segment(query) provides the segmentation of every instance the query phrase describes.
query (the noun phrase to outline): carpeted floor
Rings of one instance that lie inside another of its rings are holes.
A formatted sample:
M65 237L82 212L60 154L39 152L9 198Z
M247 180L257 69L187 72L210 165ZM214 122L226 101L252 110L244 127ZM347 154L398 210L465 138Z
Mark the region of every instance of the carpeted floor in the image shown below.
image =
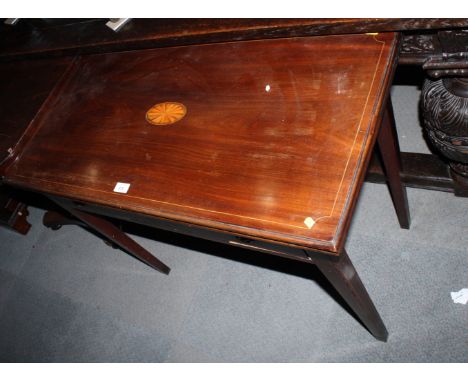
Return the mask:
M315 267L158 231L129 227L135 239L172 268L169 276L162 275L120 251L108 247L103 241L78 227L65 227L55 232L42 227L41 220L44 211L32 207L29 220L34 225L26 237L0 229L0 361L73 362L121 361L126 362L468 362L468 305L454 304L449 293L468 287L468 200L446 193L408 189L412 223L410 231L400 229L385 185L365 184L347 242L348 252L390 332L388 343L378 342L352 317ZM418 121L417 106L419 91L415 86L394 86L393 97L402 150L428 152Z

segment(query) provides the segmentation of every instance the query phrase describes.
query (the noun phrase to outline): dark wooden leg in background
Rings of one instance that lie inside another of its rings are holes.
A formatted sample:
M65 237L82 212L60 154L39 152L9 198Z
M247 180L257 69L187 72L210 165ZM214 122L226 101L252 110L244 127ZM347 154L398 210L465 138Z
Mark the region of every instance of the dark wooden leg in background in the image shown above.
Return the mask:
M0 186L0 226L4 226L15 231L24 235L26 235L29 230L31 226L27 220L28 213L27 205L17 200L2 186Z
M358 275L346 252L344 250L338 259L314 258L314 262L320 270L339 293L368 329L377 339L386 342L388 337L388 333L383 323L381 318L367 292Z
M410 218L409 211L406 188L403 184L401 177L401 171L400 150L396 131L392 105L389 97L386 109L383 116L381 128L377 139L378 147L380 151L383 165L392 198L401 228L409 229L410 223Z
M1 208L0 213L0 224L9 228L23 235L27 234L31 227L31 224L27 220L27 216L29 215L28 206L24 204L13 199L11 199L7 206Z
M81 221L87 226L91 228L106 238L111 242L130 253L134 256L155 269L165 274L170 273L170 268L159 260L111 223L104 219L94 215L72 208L61 203L58 200L52 199L68 212Z

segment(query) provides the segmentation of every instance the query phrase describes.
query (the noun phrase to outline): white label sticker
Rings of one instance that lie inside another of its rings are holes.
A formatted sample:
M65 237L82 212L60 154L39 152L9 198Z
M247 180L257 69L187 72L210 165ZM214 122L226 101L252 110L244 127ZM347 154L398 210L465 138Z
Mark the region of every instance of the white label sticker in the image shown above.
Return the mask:
M451 292L451 296L454 303L465 304L467 304L468 302L468 288L464 288L456 292Z
M130 185L131 184L125 183L117 182L115 186L113 191L119 193L124 193L124 194L128 192Z
M310 229L314 226L315 222L314 218L308 217L304 220L304 224L308 227L306 228Z

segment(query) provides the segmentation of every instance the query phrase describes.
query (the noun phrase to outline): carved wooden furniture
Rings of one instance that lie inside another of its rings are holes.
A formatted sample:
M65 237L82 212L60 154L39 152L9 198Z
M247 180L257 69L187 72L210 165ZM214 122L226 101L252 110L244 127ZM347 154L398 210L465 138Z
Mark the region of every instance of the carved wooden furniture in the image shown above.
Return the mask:
M316 264L376 338L386 341L387 331L344 249L347 232L375 142L379 147L401 226L408 228L409 218L405 190L400 180L398 150L391 107L387 100L397 56L398 36L392 33L282 39L200 45L77 57L28 128L31 138L19 155L5 171L5 184L46 194L81 222L156 269L168 274L169 268L101 216L107 216L174 231L264 253ZM71 220L49 215L45 223L54 228Z
M423 67L428 74L422 90L422 111L428 138L437 150L449 160L451 175L454 182L454 193L460 196L468 196L468 30L443 31L436 34L440 49L425 60Z
M405 65L421 65L427 75L426 79L422 88L421 111L423 125L427 138L435 152L442 156L442 161L437 155L402 153L403 165L402 178L406 185L451 192L458 196L468 197L468 30L467 19L459 19L465 29L440 30L431 32L427 31L420 31L403 36L403 40L399 63ZM371 171L369 179L378 180L375 165Z

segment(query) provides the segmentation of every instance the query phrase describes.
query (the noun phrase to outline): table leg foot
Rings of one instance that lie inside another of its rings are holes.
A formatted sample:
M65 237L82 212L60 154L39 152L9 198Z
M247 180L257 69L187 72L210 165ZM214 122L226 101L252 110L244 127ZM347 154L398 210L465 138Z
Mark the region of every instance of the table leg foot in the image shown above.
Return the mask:
M339 293L350 307L356 314L366 327L376 339L386 342L388 337L388 333L382 320L367 292L346 252L344 250L338 259L314 258L315 263L319 269Z
M389 97L386 109L384 113L382 123L377 141L382 160L382 164L386 175L388 184L397 215L401 228L409 229L410 223L410 217L407 196L406 188L403 184L401 177L401 166L400 151L391 101Z

